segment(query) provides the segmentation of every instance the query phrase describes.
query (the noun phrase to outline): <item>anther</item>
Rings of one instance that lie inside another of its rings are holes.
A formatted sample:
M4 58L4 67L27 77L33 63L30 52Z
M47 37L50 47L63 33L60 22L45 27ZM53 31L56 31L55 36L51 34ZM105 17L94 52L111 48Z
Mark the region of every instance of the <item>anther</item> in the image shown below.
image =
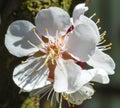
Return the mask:
M25 62L26 61L21 61L21 64L24 64Z
M100 23L100 18L98 18L96 24Z
M107 33L106 29L104 32L105 36Z
M102 40L100 40L102 41L97 44L100 45L106 42L106 40L104 39Z
M47 31L45 32L48 32L48 28L44 29Z
M66 47L69 49L72 47L70 45Z
M95 15L96 17L96 13L94 13L90 18L90 19L94 17Z
M103 28L100 27L97 29L101 30Z
M90 83L91 86L94 86L94 83Z

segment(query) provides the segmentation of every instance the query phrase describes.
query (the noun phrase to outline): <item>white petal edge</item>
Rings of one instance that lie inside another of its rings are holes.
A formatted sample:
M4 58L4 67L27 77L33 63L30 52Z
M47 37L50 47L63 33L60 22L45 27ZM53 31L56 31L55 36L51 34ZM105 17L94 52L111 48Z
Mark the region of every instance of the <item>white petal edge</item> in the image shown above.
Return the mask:
M107 72L103 69L99 68L95 68L96 72L94 77L93 77L91 81L93 81L104 84L108 84L110 82Z
M115 67L115 64L112 58L108 55L103 52L97 48L96 49L95 54L91 57L89 61L87 61L87 64L94 67L98 68L102 68L102 69L106 70L107 73L111 75L115 73L114 71Z
M5 45L9 52L14 55L18 57L26 56L35 52L39 50L38 49L30 45L27 41L29 40L33 43L37 45L41 43L38 40L38 39L32 31L33 27L34 29L35 27L31 22L24 20L19 20L17 21L16 21L10 24L10 26L8 28L7 32L5 36Z

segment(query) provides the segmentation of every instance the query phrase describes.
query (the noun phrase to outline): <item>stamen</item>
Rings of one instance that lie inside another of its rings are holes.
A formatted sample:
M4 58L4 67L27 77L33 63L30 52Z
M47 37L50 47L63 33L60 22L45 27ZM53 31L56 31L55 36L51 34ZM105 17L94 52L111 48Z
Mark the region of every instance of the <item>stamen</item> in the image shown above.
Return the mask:
M96 17L96 13L95 13L89 18L92 19L95 15Z
M56 92L56 99L59 104L59 93Z
M21 64L24 64L25 62L26 61L21 61Z
M68 97L67 93L62 93L63 98L66 100L68 100Z
M62 95L61 93L60 100L59 108L62 108Z
M71 108L71 105L69 101L67 101L69 107Z
M98 18L96 24L100 23L100 18Z
M111 49L112 43L102 46L98 46L99 49L103 51Z
M54 90L51 98L51 107L53 104L53 98L55 94Z
M94 86L94 83L88 83L92 86Z
M35 28L33 29L32 30L36 36L40 41L42 44L46 44L44 42L39 36L36 32L36 29Z
M46 65L44 64L42 65L36 70L33 72L38 72Z
M58 38L59 37L59 33L60 29L59 26L56 31L56 36L54 37Z
M100 38L104 38L104 37L107 33L107 31L104 31L100 36Z
M47 90L40 98L40 100L49 92L51 88Z
M69 46L67 46L68 49L72 49L71 48L70 44Z
M26 41L31 45L31 46L36 48L45 53L47 52L43 49L41 48L39 48L41 47L34 44L29 40Z
M47 100L49 100L49 98L53 90L53 88L52 88L49 93L47 97Z
M38 48L38 47L29 40L26 41L32 46Z
M103 27L99 27L98 30L101 30L102 28Z
M45 30L47 34L47 38L51 37L50 36L48 29L47 27ZM50 39L49 40L50 42Z
M106 42L106 40L104 38L102 41L97 44L100 45Z

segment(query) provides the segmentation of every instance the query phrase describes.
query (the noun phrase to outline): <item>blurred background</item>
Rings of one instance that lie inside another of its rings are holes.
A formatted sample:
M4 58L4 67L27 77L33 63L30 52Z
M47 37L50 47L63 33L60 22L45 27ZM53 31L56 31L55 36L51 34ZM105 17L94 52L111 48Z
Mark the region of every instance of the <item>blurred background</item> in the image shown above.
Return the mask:
M94 87L96 91L95 95L93 96L91 100L86 100L83 104L79 106L75 106L75 108L120 108L120 11L120 0L68 0L0 0L0 108L40 108L51 108L55 108L56 107L52 106L49 105L49 101L45 101L45 99L42 99L40 103L42 103L43 104L39 104L39 99L38 97L29 97L29 93L24 93L18 94L19 90L19 89L14 83L12 80L12 74L13 70L21 61L22 60L27 58L19 58L15 57L12 55L10 55L4 45L4 37L7 29L10 23L16 20L25 19L23 20L28 20L34 23L34 18L36 14L40 9L47 8L51 6L58 6L64 9L70 13L71 16L72 14L73 8L79 3L84 2L88 5L89 9L90 10L85 13L89 17L94 13L98 14L92 19L96 22L98 18L102 19L99 25L101 28L102 26L101 33L105 30L107 30L107 34L106 38L108 43L113 42L112 49L105 52L111 55L111 56L114 60L116 64L115 75L110 76L110 78L111 82L109 84L105 85L95 83ZM68 108L65 103L62 108Z

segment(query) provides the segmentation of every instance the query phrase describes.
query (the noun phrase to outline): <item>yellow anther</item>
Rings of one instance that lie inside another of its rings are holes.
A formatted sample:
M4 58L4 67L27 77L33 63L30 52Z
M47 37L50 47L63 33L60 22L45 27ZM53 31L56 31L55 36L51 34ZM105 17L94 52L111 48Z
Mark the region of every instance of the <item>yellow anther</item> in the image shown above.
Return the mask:
M36 73L40 71L38 70L33 71Z
M100 18L98 18L96 24L100 23Z
M105 38L103 41L104 42L106 42Z
M108 45L112 46L112 43L111 43Z
M46 66L48 66L48 63L46 62L43 64Z
M69 64L68 60L67 62L66 60L65 64Z
M32 41L28 40L26 41L29 43Z
M101 30L103 28L100 27L97 29Z
M96 16L96 13L95 13L89 18L94 18L92 17Z
M97 22L99 23L100 22L100 18L98 18Z
M36 31L34 27L32 30L34 33Z
M26 61L21 61L21 64L24 64L25 62Z
M104 31L105 36L107 33L107 31Z
M103 46L104 49L108 47L107 46Z
M96 13L94 13L93 16L96 16Z
M108 47L108 49L111 49L113 47Z
M48 32L48 28L44 29L47 31L45 32Z
M90 83L91 86L94 86L94 83Z
M70 45L66 47L69 49L72 47Z
M104 41L104 37L100 37L101 42L103 39Z
M54 65L55 63L54 64L54 59L51 59L52 64Z

